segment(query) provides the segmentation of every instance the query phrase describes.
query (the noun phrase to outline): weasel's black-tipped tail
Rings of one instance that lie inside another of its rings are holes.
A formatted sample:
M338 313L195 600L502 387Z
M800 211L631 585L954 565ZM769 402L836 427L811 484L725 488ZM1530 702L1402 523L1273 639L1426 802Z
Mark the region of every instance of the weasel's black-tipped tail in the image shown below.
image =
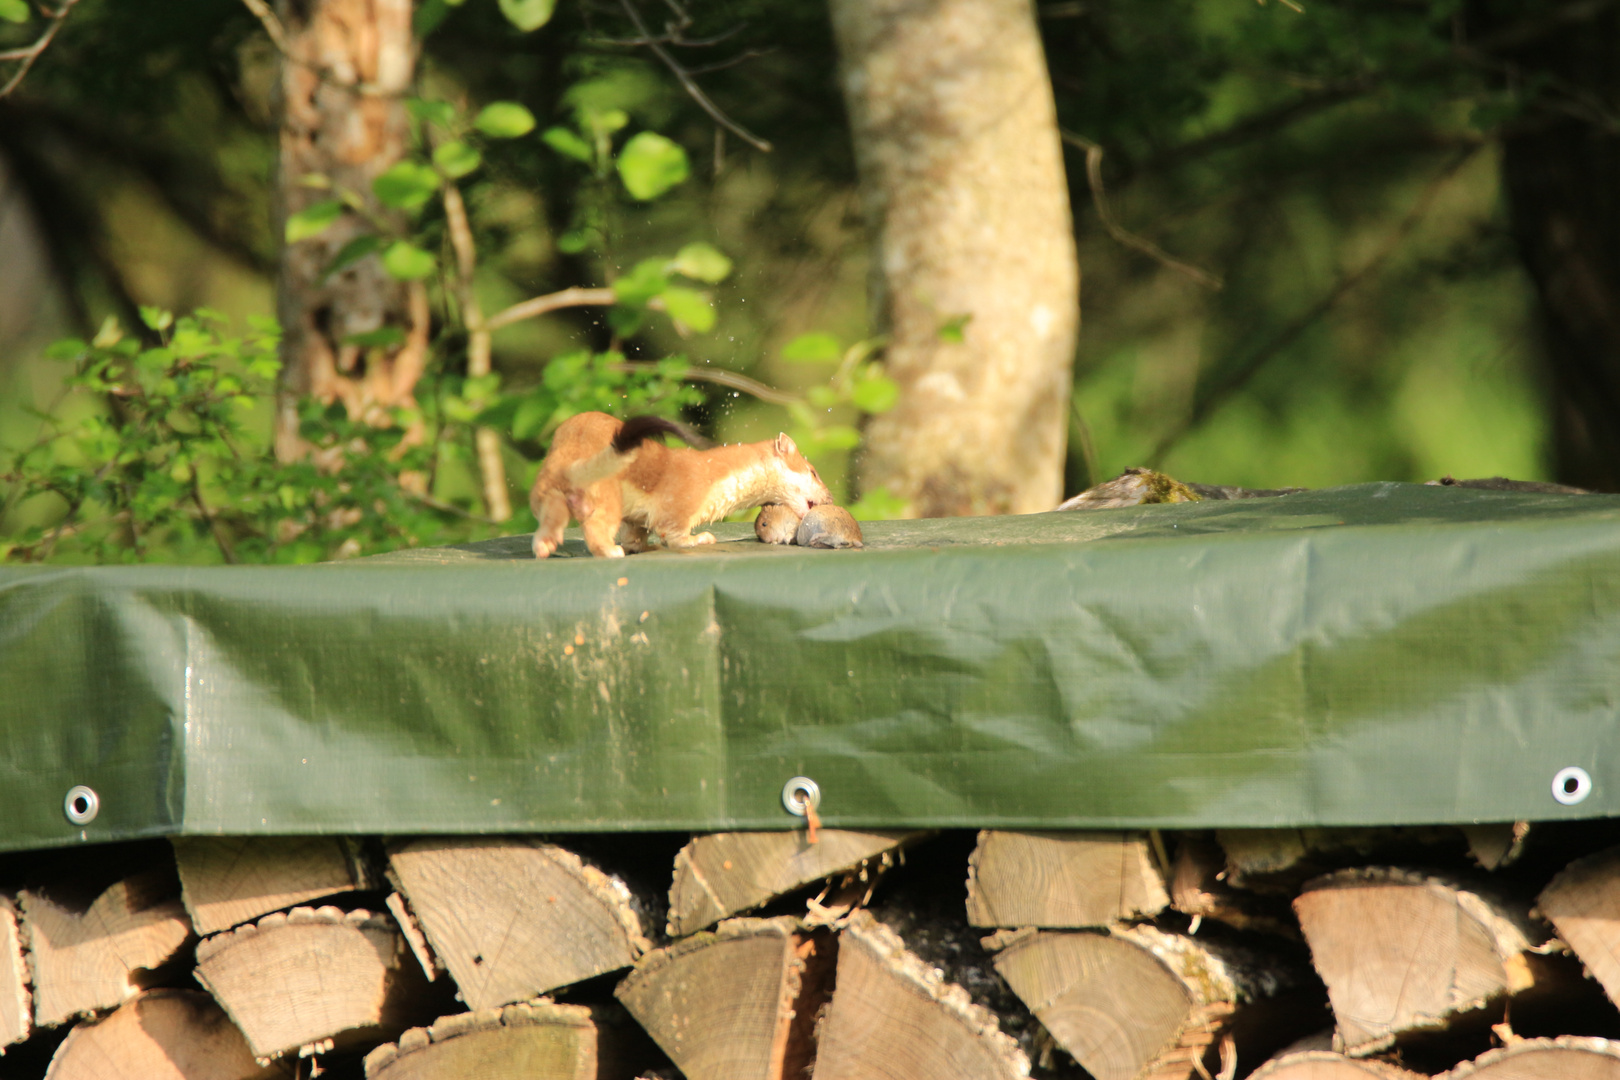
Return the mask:
M687 426L664 418L652 416L637 416L626 420L612 442L612 448L616 453L623 454L635 448L648 439L661 434L670 434L697 448L705 448L710 445L707 440Z

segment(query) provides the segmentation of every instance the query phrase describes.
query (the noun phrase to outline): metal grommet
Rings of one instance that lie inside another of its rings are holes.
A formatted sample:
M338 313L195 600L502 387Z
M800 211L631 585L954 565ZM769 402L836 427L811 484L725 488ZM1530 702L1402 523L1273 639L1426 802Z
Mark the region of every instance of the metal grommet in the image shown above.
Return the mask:
M84 785L77 785L69 789L64 799L64 814L71 823L77 825L87 825L95 819L99 811L99 797L93 789Z
M1574 805L1583 801L1591 792L1593 785L1590 775L1583 768L1570 766L1562 769L1554 776L1551 787L1553 798L1559 803L1565 805Z
M816 782L808 777L796 776L787 781L782 790L782 804L789 813L799 817L807 817L807 809L818 808L821 800L821 792Z

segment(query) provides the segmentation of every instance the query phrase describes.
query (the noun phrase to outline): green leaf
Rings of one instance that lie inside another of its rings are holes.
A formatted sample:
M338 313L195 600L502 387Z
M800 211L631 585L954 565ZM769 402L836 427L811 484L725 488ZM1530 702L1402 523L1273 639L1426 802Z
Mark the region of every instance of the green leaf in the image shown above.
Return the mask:
M53 343L45 348L43 354L48 359L59 361L69 361L76 360L87 351L86 343L78 339L63 339Z
M910 505L904 500L894 495L885 487L878 487L864 493L861 498L847 507L853 517L859 520L885 520L901 518L907 514Z
M841 395L829 386L823 385L809 387L806 393L809 403L819 408L829 409L841 403L843 399Z
M404 332L397 326L385 326L375 330L347 335L342 339L343 343L356 345L362 348L388 348L403 345L406 339Z
M383 238L375 234L364 234L353 239L343 246L326 267L320 279L321 284L359 260L382 249ZM274 332L279 334L278 328Z
M824 448L834 450L851 450L860 443L860 434L855 428L847 425L833 425L821 429L816 432L817 439Z
M963 343L965 327L974 317L970 314L959 314L947 320L940 325L936 334L941 342L957 344Z
M585 250L589 245L589 233L583 229L572 229L557 237L556 242L557 251L567 254L576 254Z
M690 278L712 284L725 280L732 268L732 261L717 249L706 243L696 242L684 245L676 255L673 264L676 271Z
M660 294L666 312L672 318L698 332L706 332L712 329L716 320L716 314L707 297L702 292L678 286L670 286Z
M664 260L653 258L640 261L629 274L616 278L611 286L619 303L643 306L654 297L664 292L670 286L664 268L666 264Z
M521 400L512 418L511 429L514 438L525 440L536 438L543 431L555 409L555 404L549 395L535 394Z
M820 332L814 332L799 336L786 343L781 352L782 359L795 362L834 362L839 359L842 349L839 340L831 334Z
M183 325L174 334L172 346L178 356L189 359L198 357L209 351L215 343L214 336L193 326Z
M480 166L482 160L480 152L463 141L457 140L436 147L433 154L434 163L448 176L454 179L470 174Z
M154 306L141 305L138 311L143 321L150 329L161 332L168 329L173 323L173 317L170 312Z
M418 99L411 99L406 102L406 108L411 116L421 122L430 123L440 127L450 127L455 120L455 108L449 102Z
M610 330L619 338L628 338L639 332L645 323L646 311L641 307L620 305L610 308L607 317Z
M423 278L435 272L436 263L432 255L405 241L396 241L383 253L382 260L385 269L391 276L401 280L415 280Z
M427 0L417 7L413 16L413 32L417 39L424 39L430 36L442 23L449 14L451 6L456 6L446 0ZM455 0L458 5L460 0Z
M406 160L397 163L373 180L372 188L378 200L388 207L410 211L419 210L433 196L440 186L441 178L435 170L422 163Z
M560 154L588 165L592 163L593 157L589 144L572 130L559 126L554 126L545 130L540 137L545 144Z
M31 11L25 0L0 0L0 19L12 23L25 23L31 18Z
M589 108L584 113L584 120L594 133L610 136L627 126L629 122L629 114L620 108Z
M289 217L285 226L285 242L291 244L318 235L323 232L343 214L345 207L340 199L328 199L316 202Z
M852 393L852 402L862 411L873 414L886 412L893 408L898 401L899 395L899 386L894 380L884 375L877 374L857 382Z
M536 122L532 113L523 105L513 102L494 102L484 107L474 121L474 127L487 137L504 139L521 137L534 129Z
M687 178L690 170L686 153L678 144L655 132L643 131L631 137L618 156L616 164L618 172L628 192L635 198L642 201L654 199Z
M546 24L551 17L555 6L555 0L499 0L499 7L501 11L512 24L525 33L533 31Z

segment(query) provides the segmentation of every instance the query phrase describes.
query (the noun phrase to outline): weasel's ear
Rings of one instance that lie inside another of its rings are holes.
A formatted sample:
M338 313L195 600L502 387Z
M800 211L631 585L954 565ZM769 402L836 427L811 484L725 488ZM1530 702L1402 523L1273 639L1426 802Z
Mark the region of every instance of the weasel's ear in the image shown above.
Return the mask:
M793 440L785 433L779 433L775 441L775 451L780 455L785 456L789 454L797 452L797 447Z

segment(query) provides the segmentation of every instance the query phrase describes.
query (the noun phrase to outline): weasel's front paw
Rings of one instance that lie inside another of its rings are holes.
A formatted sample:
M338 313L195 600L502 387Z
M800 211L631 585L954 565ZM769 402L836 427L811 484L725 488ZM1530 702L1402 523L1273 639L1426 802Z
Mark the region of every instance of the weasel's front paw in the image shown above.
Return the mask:
M598 553L601 557L610 558L623 558L627 555L625 549L619 545L614 545L605 549Z
M696 545L709 544L713 544L717 542L716 538L713 533L705 532L691 536L691 543Z
M533 540L532 548L535 559L546 559L561 545L559 540L549 540L536 535Z

